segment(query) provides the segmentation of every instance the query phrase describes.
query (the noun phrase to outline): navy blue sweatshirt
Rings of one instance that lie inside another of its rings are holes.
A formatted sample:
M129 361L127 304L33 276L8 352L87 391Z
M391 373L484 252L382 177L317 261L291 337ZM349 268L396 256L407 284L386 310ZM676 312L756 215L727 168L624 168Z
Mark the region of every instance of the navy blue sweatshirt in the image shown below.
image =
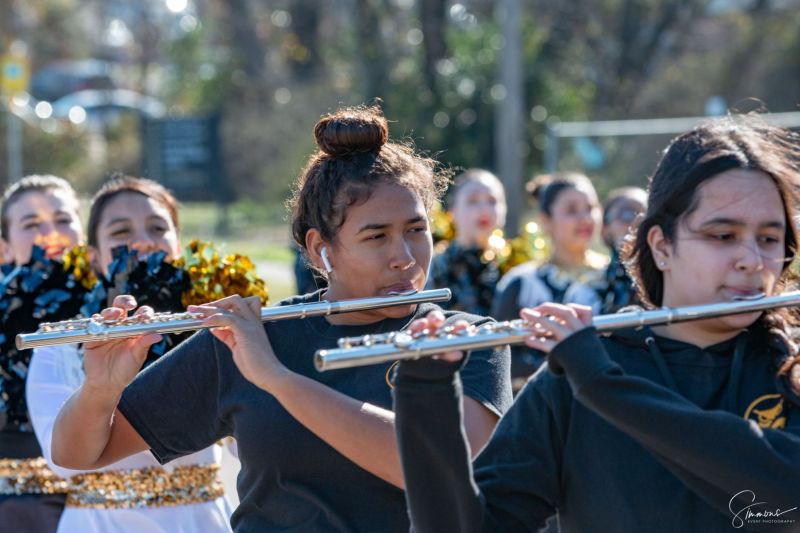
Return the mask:
M566 376L556 376L545 366L531 379L497 427L491 440L471 466L462 428L459 374L427 371L425 361L404 362L397 369L395 395L396 424L406 484L406 495L413 526L418 532L536 531L557 511L561 532L647 532L763 530L770 531L800 531L800 502L800 419L797 398L775 374L786 350L776 337L759 328L705 349L655 335L649 329L619 332L605 339L589 327L561 342L549 356L552 368L562 368Z

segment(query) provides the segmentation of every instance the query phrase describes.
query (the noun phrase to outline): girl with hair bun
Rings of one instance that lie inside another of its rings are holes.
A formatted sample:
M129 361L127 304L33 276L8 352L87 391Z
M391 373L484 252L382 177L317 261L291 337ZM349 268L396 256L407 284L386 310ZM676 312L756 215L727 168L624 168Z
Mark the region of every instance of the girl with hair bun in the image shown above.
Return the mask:
M526 307L534 307L545 302L574 303L589 306L596 312L600 310L602 301L598 292L602 285L604 269L608 263L608 258L591 250L590 246L600 219L600 208L596 192L589 178L580 173L560 173L536 176L526 187L538 208L541 229L550 239L550 257L544 262L536 260L527 262L513 268L499 281L490 316L498 320L510 320L518 317L520 310ZM515 346L512 350L512 374L516 391L541 364L544 359L542 352Z
M460 354L448 354L451 374L422 360L403 362L398 366L395 393L398 435L413 526L417 532L539 531L547 518L557 513L561 532L697 531L718 532L735 530L798 531L800 516L800 397L789 388L787 371L798 359L798 347L789 335L796 322L787 310L745 313L663 326L623 329L601 337L592 326L592 310L587 306L547 303L521 313L532 325L527 345L548 353L548 365L528 382L480 455L471 463L460 435L457 381ZM703 124L671 141L651 178L647 209L627 253L642 301L653 307L675 307L724 302L782 292L792 277L791 261L797 258L796 196L800 179L800 136L751 117L728 117Z
M399 330L420 317L447 324L483 323L487 319L423 304L261 324L258 301L236 296L188 309L205 314L207 327L136 376L136 370L157 335L88 344L85 357L86 381L62 408L53 433L53 460L68 468L95 468L149 448L162 463L200 449L228 435L236 438L242 469L238 479L240 504L230 520L235 531L407 531L409 526L403 495L404 485L394 431L394 414L391 409L390 364L318 374L312 363L315 350L335 346L339 338ZM433 246L427 216L447 182L432 160L417 155L408 145L389 141L387 121L376 107L345 108L318 121L314 131L319 151L311 157L300 176L291 202L293 238L329 283L326 289L282 301L281 305L392 295L424 287ZM465 435L474 451L480 450L511 401L508 349L474 351L463 372ZM117 317L136 307L129 296L103 312L106 317Z

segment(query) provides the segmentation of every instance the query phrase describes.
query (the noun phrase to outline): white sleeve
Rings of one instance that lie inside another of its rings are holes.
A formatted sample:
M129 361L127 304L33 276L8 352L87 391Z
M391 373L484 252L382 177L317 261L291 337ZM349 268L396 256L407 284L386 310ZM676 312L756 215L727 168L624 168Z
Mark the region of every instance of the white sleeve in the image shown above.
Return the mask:
M80 472L63 468L55 465L52 460L51 445L54 423L63 404L83 382L84 375L77 345L62 345L36 348L31 359L26 382L26 396L30 419L43 454L49 466L57 475L66 478Z

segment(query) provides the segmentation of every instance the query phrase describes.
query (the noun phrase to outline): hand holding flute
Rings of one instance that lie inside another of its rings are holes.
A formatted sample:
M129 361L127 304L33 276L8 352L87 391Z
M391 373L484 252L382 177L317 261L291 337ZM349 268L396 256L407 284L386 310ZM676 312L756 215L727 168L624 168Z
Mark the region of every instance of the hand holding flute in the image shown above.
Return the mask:
M151 333L140 336L86 343L84 354L84 368L86 375L86 385L99 391L110 392L115 394L120 393L134 378L140 370L151 346L161 340L161 334ZM128 311L136 309L137 304L135 298L129 295L122 295L115 297L112 307L103 310L101 314L104 320L118 320L126 316ZM135 316L146 317L152 315L153 311L151 307L143 306L136 310Z
M267 391L271 390L273 383L289 371L278 360L272 350L260 317L261 301L257 296L244 298L235 295L202 305L190 305L188 311L201 317L203 328L210 328L211 333L230 349L236 366L247 380ZM157 333L150 333L135 337L127 337L103 341L88 342L85 347L85 366L87 385L109 392L120 392L131 382L140 370L151 345L159 341L162 336ZM129 295L116 296L112 308L104 309L101 313L104 319L114 321L126 316L127 312L136 308L136 299ZM135 316L149 317L154 311L145 305L136 310Z
M261 320L261 301L256 297L242 298L236 294L207 304L188 306L188 312L202 314L204 327L209 327L211 334L227 346L238 369L247 380L265 391L272 392L277 383L291 372L277 359Z
M590 307L576 304L545 303L534 308L523 308L520 313L520 317L529 325L531 335L524 339L524 343L530 347L548 353L560 342L572 334L592 325L592 311ZM437 335L441 325L444 321L444 317L439 311L434 311L424 318L415 321L410 324L407 331L410 336ZM454 350L433 356L433 358L451 362L461 361L464 351ZM464 322L455 324L447 330L446 334L457 334L470 326Z
M115 298L114 306L103 311L99 322L92 321L87 326L74 327L70 321L48 325L40 332L17 336L17 343L22 348L82 341L86 342L87 356L92 361L99 359L98 365L107 372L112 358L124 357L116 354L121 351L133 357L132 361L122 360L119 375L101 376L101 382L116 390L130 382L142 364L140 350L158 341L160 333L212 328L212 334L231 349L237 367L248 380L266 390L271 390L277 379L286 376L286 368L276 359L261 322L285 319L366 311L449 299L451 292L447 289L424 291L409 291L386 296L333 301L327 301L263 308L258 297L244 298L234 295L201 306L189 306L188 313L160 316L155 314L151 308L144 306L133 315L136 320L123 320L128 312L136 308L136 300L131 296L125 295ZM108 377L113 377L110 384L106 381Z

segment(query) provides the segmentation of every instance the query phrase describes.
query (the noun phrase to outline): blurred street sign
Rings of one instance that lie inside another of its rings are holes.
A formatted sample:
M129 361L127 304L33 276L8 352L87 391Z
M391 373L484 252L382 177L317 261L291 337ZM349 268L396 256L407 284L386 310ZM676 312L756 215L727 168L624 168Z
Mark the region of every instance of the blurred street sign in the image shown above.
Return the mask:
M7 96L10 96L17 93L27 91L30 78L30 70L29 63L26 57L21 55L10 53L0 56L0 92Z
M224 180L219 139L219 115L206 116L159 118L143 118L142 137L142 155L143 175L159 182L174 192L181 201L216 201L224 204L229 200L227 187Z

